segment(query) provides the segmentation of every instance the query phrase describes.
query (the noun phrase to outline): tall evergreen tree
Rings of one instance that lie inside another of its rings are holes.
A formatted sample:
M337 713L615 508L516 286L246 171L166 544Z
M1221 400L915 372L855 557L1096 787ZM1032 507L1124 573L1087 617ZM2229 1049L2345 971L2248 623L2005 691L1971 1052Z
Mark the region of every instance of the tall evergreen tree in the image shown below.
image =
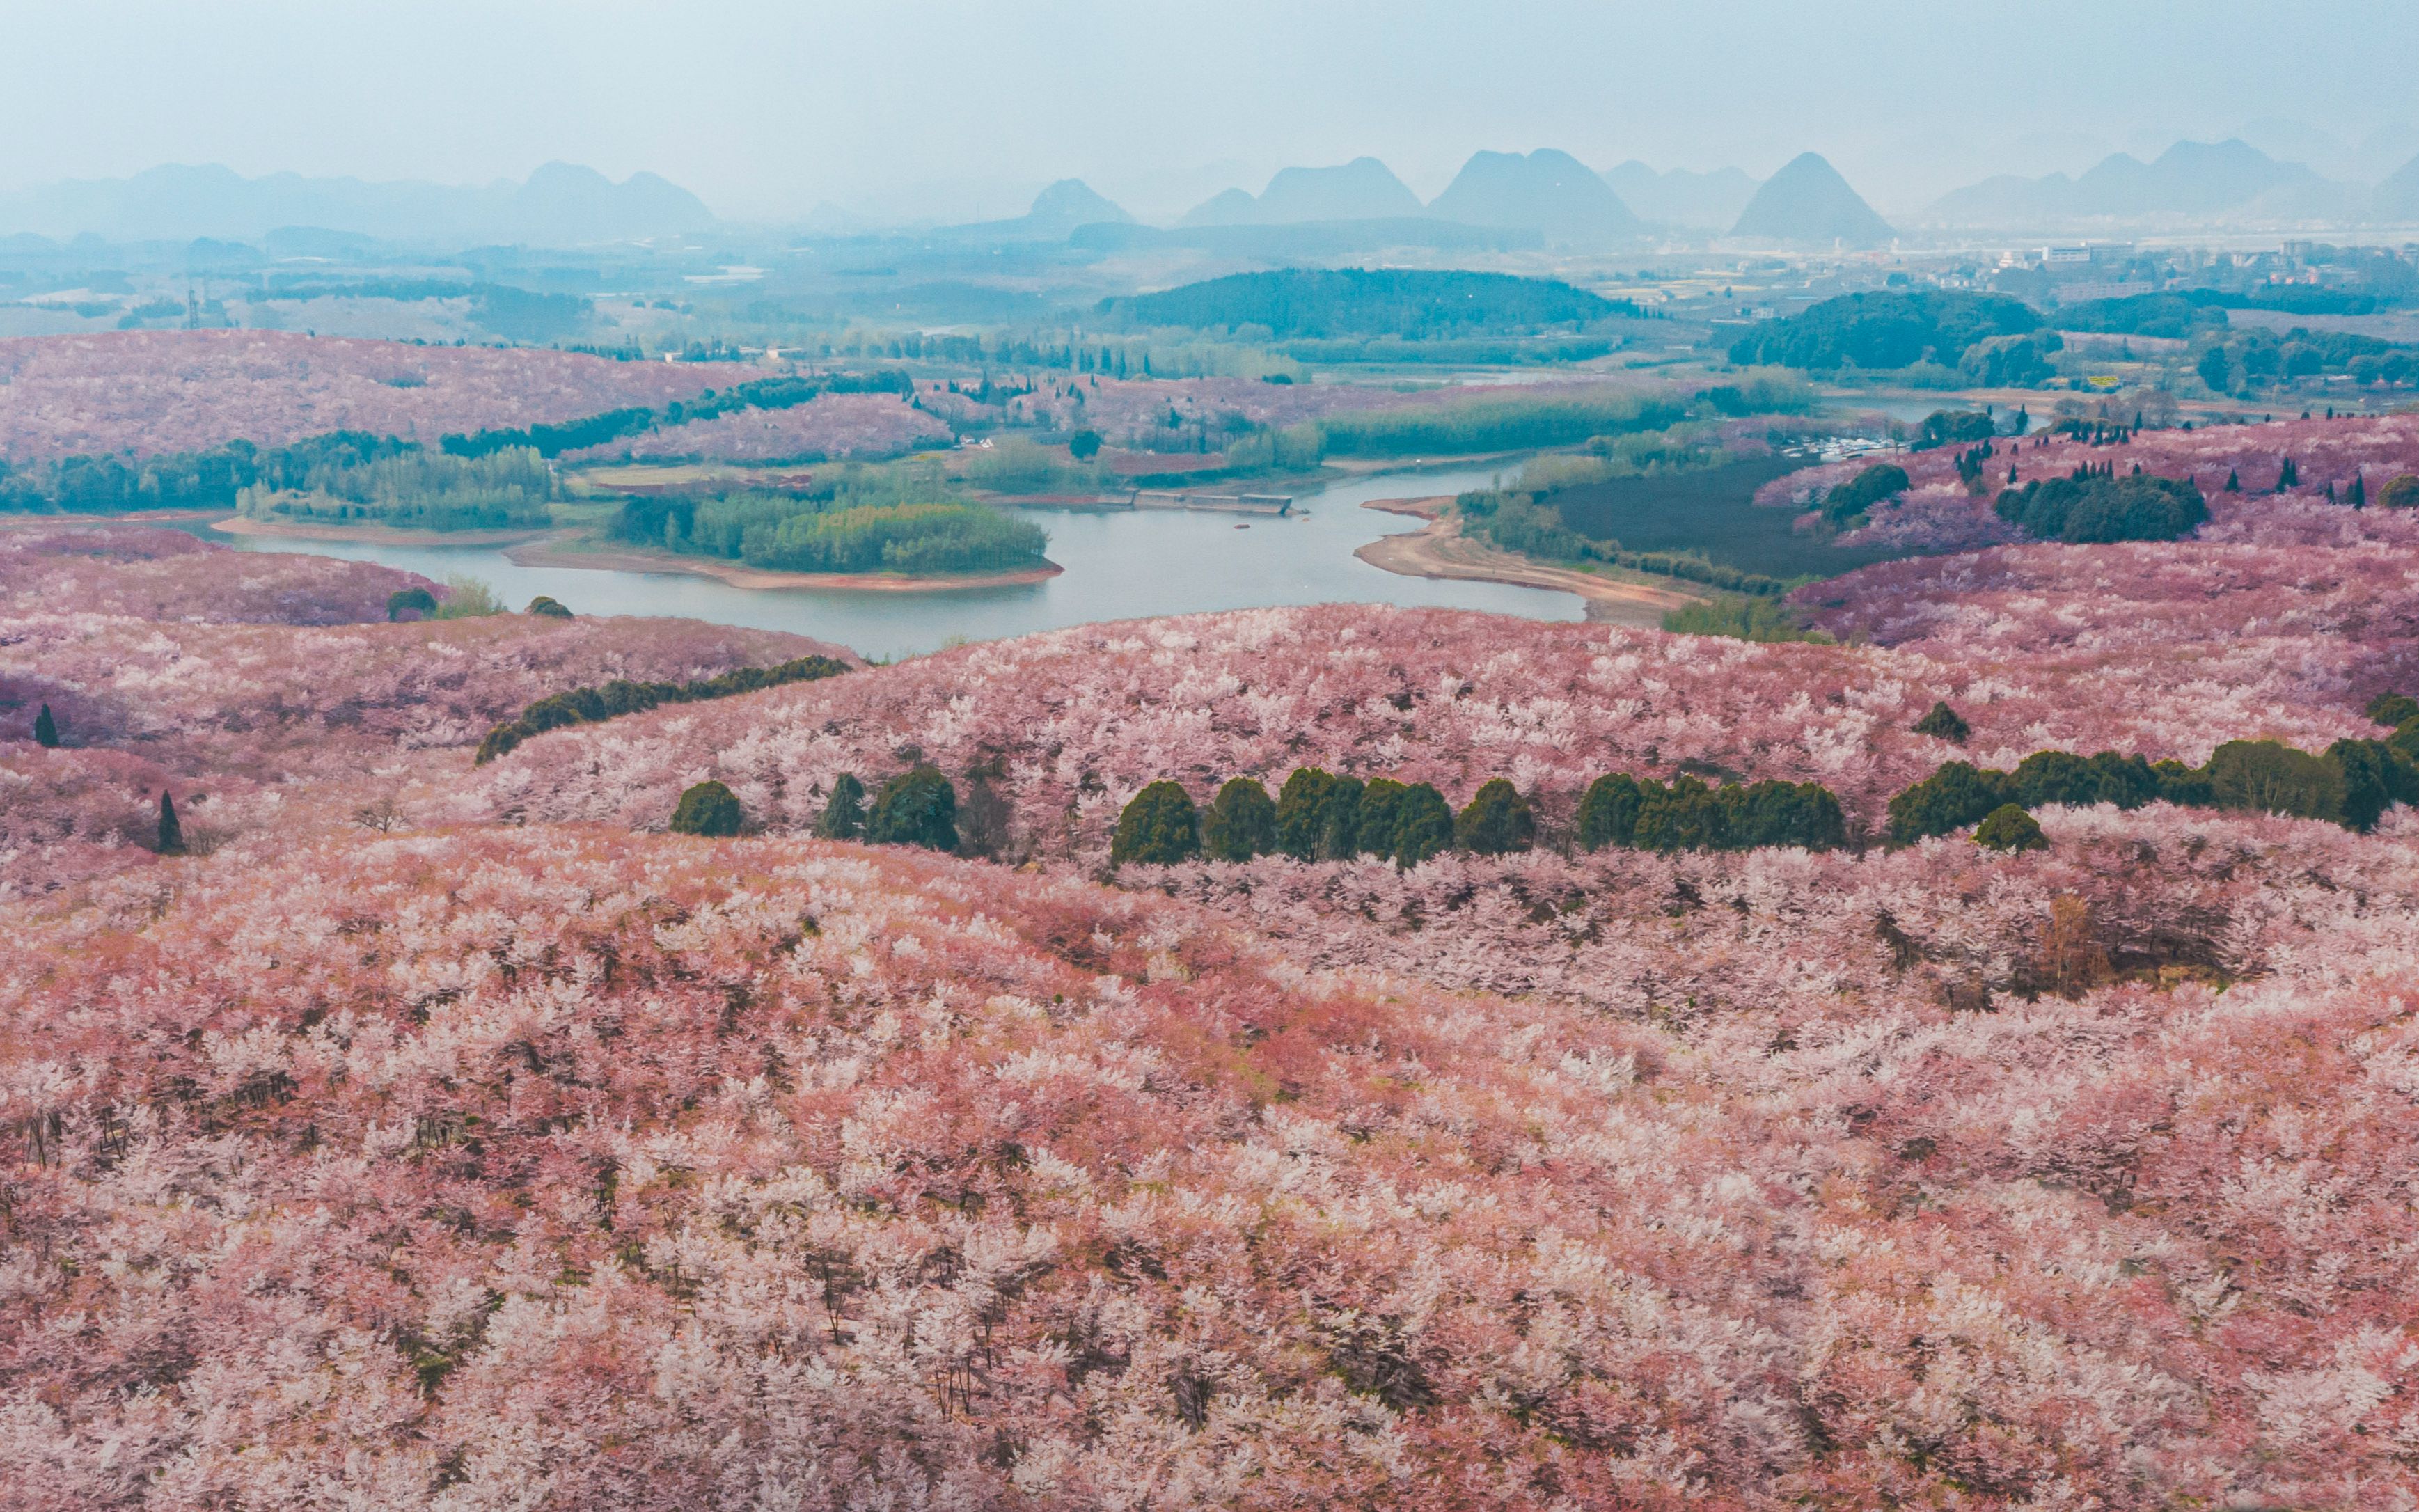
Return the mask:
M1961 744L1968 737L1970 732L1967 722L1944 701L1936 701L1927 714L1912 727L1912 733Z
M1447 800L1432 784L1422 782L1411 784L1399 799L1391 855L1398 867L1408 870L1452 848L1455 837L1455 815Z
M1291 773L1280 791L1274 808L1276 849L1300 860L1317 859L1327 819L1328 802L1336 779L1322 768L1305 766Z
M956 791L938 769L927 764L890 779L880 790L866 825L865 837L870 842L916 845L946 852L957 850Z
M1456 840L1460 848L1483 855L1494 855L1529 849L1533 838L1533 820L1529 804L1507 779L1497 778L1484 783L1456 819Z
M1577 816L1577 838L1581 849L1592 852L1609 846L1626 847L1633 843L1638 816L1643 800L1641 784L1628 774L1609 774L1595 779L1581 798Z
M1221 786L1203 820L1203 848L1211 860L1244 862L1276 848L1276 808L1263 785L1255 778L1236 777Z
M1350 859L1360 853L1360 811L1365 789L1360 779L1338 776L1327 791L1318 833L1317 858L1324 860Z
M865 827L864 787L855 774L842 772L835 779L830 796L815 825L814 832L818 838L837 840L855 840L862 836Z
M162 855L183 855L187 849L177 814L170 794L163 789L160 801L157 832L157 851Z
M2014 804L2005 804L1992 810L1976 825L1975 840L1980 846L2001 851L2022 851L2047 848L2047 841L2037 821L2022 808Z
M60 743L56 726L51 707L46 702L41 705L34 725L34 738L40 747L56 748Z
M725 783L711 779L689 786L680 796L668 826L674 833L717 838L732 837L740 834L745 825L745 813L738 798Z
M1363 790L1358 805L1355 853L1390 857L1394 852L1396 830L1401 815L1401 800L1410 789L1393 779L1372 779Z
M398 590L390 594L387 603L387 611L391 621L399 620L408 614L422 618L433 615L438 608L436 597L425 588L415 586Z
M1147 784L1122 810L1113 840L1110 860L1113 867L1127 864L1173 865L1197 857L1201 848L1197 809L1182 785L1169 779Z

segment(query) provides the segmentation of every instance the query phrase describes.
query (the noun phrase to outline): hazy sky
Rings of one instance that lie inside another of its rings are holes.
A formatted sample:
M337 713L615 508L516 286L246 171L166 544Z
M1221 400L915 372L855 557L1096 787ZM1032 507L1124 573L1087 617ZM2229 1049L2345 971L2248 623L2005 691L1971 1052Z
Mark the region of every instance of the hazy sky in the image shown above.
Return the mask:
M1713 0L1593 5L1568 0L1219 0L1215 3L686 0L9 0L0 23L0 187L124 174L162 162L221 162L240 170L484 182L559 157L621 175L648 168L693 189L726 216L786 219L826 200L881 214L1013 214L1047 180L1078 176L1145 215L1168 215L1230 183L1257 190L1276 167L1379 155L1424 194L1434 194L1471 150L1561 147L1598 168L1635 156L1659 166L1740 165L1760 176L1807 147L1825 152L1884 209L1910 206L1991 171L2077 170L2111 149L2153 153L2180 137L2321 135L2355 148L2373 131L2419 122L2419 105L2396 84L2419 65L2419 3L2406 0L2042 0L2000 7L1965 0Z

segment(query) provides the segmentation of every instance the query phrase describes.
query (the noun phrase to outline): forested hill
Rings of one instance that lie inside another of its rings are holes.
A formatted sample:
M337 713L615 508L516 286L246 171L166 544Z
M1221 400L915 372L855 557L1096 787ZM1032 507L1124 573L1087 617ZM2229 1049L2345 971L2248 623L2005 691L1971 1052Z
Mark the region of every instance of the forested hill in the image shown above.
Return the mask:
M2006 296L1949 290L1860 292L1824 301L1795 316L1760 325L1730 347L1731 361L1745 364L1773 364L1820 372L1840 368L1891 369L1927 361L1953 366L1973 347L1995 338L2030 333L2042 324L2039 315L2021 301Z
M1265 327L1275 339L1391 336L1425 339L1577 328L1608 316L1638 313L1627 301L1613 301L1561 282L1484 272L1342 270L1291 270L1226 276L1147 295L1102 301L1100 314L1138 325L1203 328Z

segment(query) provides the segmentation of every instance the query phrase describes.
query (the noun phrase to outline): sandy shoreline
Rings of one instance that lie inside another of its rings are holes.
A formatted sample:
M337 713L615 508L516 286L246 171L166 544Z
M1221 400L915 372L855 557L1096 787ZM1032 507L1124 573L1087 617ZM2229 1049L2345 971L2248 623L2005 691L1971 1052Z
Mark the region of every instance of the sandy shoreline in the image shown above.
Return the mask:
M743 589L796 589L871 593L948 592L1037 584L1061 574L1065 568L1054 563L1018 572L952 577L912 578L871 575L798 573L751 567L742 563L636 550L572 551L560 548L564 536L554 534L515 547L504 553L516 565L687 574L714 579Z
M319 522L272 520L239 516L212 520L211 529L231 535L388 545L453 547L495 547L529 541L550 533L551 527L483 531L411 531L378 525L341 525Z
M1572 569L1533 563L1460 534L1457 522L1444 517L1453 496L1367 501L1363 507L1427 519L1428 527L1417 532L1387 536L1359 548L1354 554L1370 564L1401 575L1444 579L1479 580L1567 592L1581 597L1589 620L1649 628L1659 627L1664 612L1703 600L1704 595L1671 588L1619 580Z

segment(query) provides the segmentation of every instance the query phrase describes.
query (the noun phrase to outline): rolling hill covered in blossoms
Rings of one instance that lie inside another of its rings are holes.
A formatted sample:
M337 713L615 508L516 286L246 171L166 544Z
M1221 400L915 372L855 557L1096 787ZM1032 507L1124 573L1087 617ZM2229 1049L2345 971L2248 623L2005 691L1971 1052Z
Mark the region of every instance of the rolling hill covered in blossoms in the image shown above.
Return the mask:
M0 338L0 458L18 462L85 454L198 452L239 439L270 448L348 428L434 442L444 434L571 421L626 406L658 406L757 375L736 363L642 363L547 349L425 346L257 331L122 332L86 336Z
M2211 490L2211 521L2172 543L1998 542L1868 568L1798 594L1833 643L1765 643L1445 611L1326 606L1086 626L876 667L799 636L605 615L389 619L409 575L124 527L0 531L0 1483L25 1507L2405 1507L2419 1489L2419 814L2396 801L2375 819L2199 777L2242 741L2294 748L2260 771L2346 774L2403 749L2394 694L2416 694L2411 517L2343 496L2419 470L2419 435L2388 419L2026 443L2027 476L2119 457ZM1301 770L1430 785L1456 810L1508 781L1523 818L1406 865L1340 847L1113 864L1128 806L1164 781L1204 810L1238 777L1281 797ZM1841 844L1587 843L1601 779L1816 785L1838 801ZM1971 821L1893 845L1894 800L1953 763L2014 773L2043 749L2168 763L2147 802L2026 800L2038 833L1983 846ZM926 768L955 793L957 852L834 837L854 787L879 810ZM1915 454L1911 492L1973 513L1946 455ZM728 790L738 835L672 820L703 783ZM817 657L816 675L720 697L732 672Z

